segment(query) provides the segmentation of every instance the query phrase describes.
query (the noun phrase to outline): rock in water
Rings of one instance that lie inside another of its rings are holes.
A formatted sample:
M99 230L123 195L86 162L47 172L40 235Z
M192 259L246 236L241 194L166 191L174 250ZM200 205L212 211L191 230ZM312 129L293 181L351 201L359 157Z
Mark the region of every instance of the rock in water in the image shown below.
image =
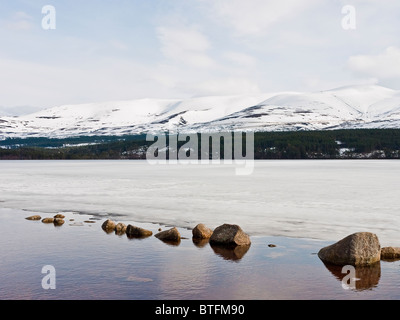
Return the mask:
M193 238L198 239L209 239L213 233L214 232L203 224L198 224L192 231Z
M106 220L102 225L102 229L107 232L110 233L108 232L113 232L115 230L116 226L115 222L111 220Z
M236 225L224 224L224 225L217 227L214 231L210 239L210 243L215 244L222 245L235 246L250 245L251 243L249 236L245 233L243 231L240 226Z
M26 220L37 221L41 220L42 219L41 216L37 215L33 215L35 216L32 216L25 218Z
M120 222L120 223L117 224L115 228L115 232L117 235L121 235L125 234L127 227L125 224Z
M179 232L177 228L175 226L174 228L164 231L162 231L156 234L155 237L161 240L166 241L170 241L174 242L176 241L180 241L181 237Z
M61 218L54 218L54 225L57 226L61 226L66 222Z
M388 260L400 259L400 248L398 247L385 247L381 249L381 259Z
M153 234L152 231L148 230L138 227L132 225L128 225L128 226L126 229L126 233L128 237L133 238L139 238L148 237L152 235Z
M375 234L367 232L360 232L352 234L332 245L322 248L318 253L319 258L324 262L336 265L341 265L366 266L374 263L380 261L381 249L378 238Z
M54 223L54 218L44 218L43 220L42 218L42 223L49 224Z

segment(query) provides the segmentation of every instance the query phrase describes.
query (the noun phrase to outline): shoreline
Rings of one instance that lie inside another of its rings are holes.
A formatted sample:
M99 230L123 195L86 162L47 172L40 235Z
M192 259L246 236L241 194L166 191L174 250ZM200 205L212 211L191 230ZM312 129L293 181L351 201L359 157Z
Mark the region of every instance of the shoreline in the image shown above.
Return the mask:
M44 224L40 221L27 221L26 217L39 213L26 210L0 209L0 225L4 245L0 252L7 262L0 279L5 284L0 299L57 300L116 300L265 300L375 299L393 299L400 298L397 288L400 284L396 263L380 262L378 269L360 273L356 276L361 279L354 290L344 290L341 283L344 275L336 268L327 268L316 255L319 249L332 243L327 241L271 236L250 236L252 243L248 250L242 252L212 246L207 242L197 245L193 242L190 229L178 228L184 238L177 244L168 244L154 237L159 228L165 229L170 227L152 223L136 223L132 221L120 221L153 230L153 236L145 239L132 239L103 231L101 225L108 217L99 217L74 213L66 214L65 224L58 227ZM57 275L57 289L45 291L41 286L41 268L46 265L54 265ZM46 212L43 217L52 216Z

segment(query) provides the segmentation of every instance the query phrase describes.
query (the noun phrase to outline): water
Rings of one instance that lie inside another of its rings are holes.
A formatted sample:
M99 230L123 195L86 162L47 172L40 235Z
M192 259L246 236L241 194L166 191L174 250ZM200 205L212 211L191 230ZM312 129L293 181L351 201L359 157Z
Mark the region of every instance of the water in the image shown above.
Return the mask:
M400 203L397 198L400 187L400 162L383 160L337 161L257 161L253 174L246 176L236 176L234 165L150 165L143 161L1 161L0 203L3 207L45 212L72 211L105 216L122 216L126 219L141 222L154 222L188 228L192 228L198 223L203 223L212 228L224 223L237 223L251 236L281 236L336 241L354 232L369 231L377 234L383 246L400 246L398 231L400 227Z
M400 161L257 161L254 173L248 176L235 176L235 166L166 165L154 167L142 161L0 161L1 174L0 189L0 299L170 299L174 300L201 299L399 299L400 274L399 261L389 262L382 261L373 268L366 270L357 269L356 290L343 290L341 280L344 276L339 269L325 266L316 255L319 249L353 232L368 231L377 233L382 246L399 246L400 212L398 198ZM240 252L213 247L208 243L201 245L192 242L190 228L201 222L213 228L223 223L237 223L251 236L252 244L250 249ZM107 218L144 227L156 233L159 227L177 226L185 238L177 245L168 245L153 237L140 240L105 233L99 226ZM67 222L61 227L25 220L27 216L38 213L44 217L63 211ZM53 265L57 272L57 290L44 290L40 283L44 276L40 271L44 265ZM277 244L274 248L267 247L269 243ZM95 224L85 223L91 218Z
M175 245L167 244L153 237L140 240L105 233L100 226L105 219L95 220L94 224L85 223L88 219L99 218L70 212L66 214L66 222L61 228L23 219L33 213L14 209L0 209L0 234L2 246L0 246L0 299L39 300L221 300L330 299L400 299L400 273L399 262L381 262L366 272L357 268L356 277L360 279L353 290L343 289L341 280L344 276L338 268L325 267L316 254L321 247L328 244L324 241L279 237L253 236L250 249L236 251L212 246L208 243L199 244L192 242L190 229L178 229L185 238ZM41 269L49 264L55 268L55 289L44 290L41 283L45 276ZM135 224L157 233L160 224ZM277 247L269 248L271 242Z

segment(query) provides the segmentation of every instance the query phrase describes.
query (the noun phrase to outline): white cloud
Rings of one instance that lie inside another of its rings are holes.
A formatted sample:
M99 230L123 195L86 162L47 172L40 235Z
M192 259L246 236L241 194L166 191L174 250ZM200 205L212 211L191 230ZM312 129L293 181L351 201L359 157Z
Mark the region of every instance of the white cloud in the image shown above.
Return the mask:
M182 84L182 88L185 89L189 92L197 92L197 95L203 96L226 95L249 94L256 94L260 93L260 89L257 83L248 78L230 77L224 77L220 78L209 79L199 82L187 84Z
M268 0L249 0L245 1L241 0L199 0L210 7L210 15L214 15L215 19L234 29L236 34L241 36L265 34L275 23L281 23L285 20L290 18L295 15L299 14L302 10L307 8L318 1L314 0L306 0L302 1L294 0L266 1Z
M19 30L29 30L33 28L33 18L25 12L20 11L15 13L10 17L10 18L3 22L6 29L18 31Z
M359 75L364 76L376 78L382 80L392 79L400 77L400 49L396 47L393 46L389 47L382 53L374 55L358 55L350 57L348 61L348 65L349 69Z
M214 61L207 53L211 46L209 41L206 36L194 27L181 26L179 27L175 26L169 27L171 26L165 27L166 26L157 28L157 35L161 45L161 50L165 57L175 62L182 63L194 67L204 68L205 67L210 67L214 65Z
M223 58L232 63L235 65L243 67L253 67L257 64L257 59L254 57L250 55L240 52L231 51L223 53Z

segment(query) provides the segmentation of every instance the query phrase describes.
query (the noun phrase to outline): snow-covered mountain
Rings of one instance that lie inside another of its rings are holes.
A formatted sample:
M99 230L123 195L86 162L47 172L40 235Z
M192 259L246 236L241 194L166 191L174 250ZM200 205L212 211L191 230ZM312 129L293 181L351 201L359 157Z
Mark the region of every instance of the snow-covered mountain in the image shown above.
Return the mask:
M347 128L400 128L400 91L372 85L367 86L350 86L327 91L308 93L287 92L271 93L249 96L204 97L181 100L144 99L138 100L60 106L17 117L0 117L0 138L13 137L60 137L86 135L121 135L165 131L193 132L246 130L261 131L320 130Z

